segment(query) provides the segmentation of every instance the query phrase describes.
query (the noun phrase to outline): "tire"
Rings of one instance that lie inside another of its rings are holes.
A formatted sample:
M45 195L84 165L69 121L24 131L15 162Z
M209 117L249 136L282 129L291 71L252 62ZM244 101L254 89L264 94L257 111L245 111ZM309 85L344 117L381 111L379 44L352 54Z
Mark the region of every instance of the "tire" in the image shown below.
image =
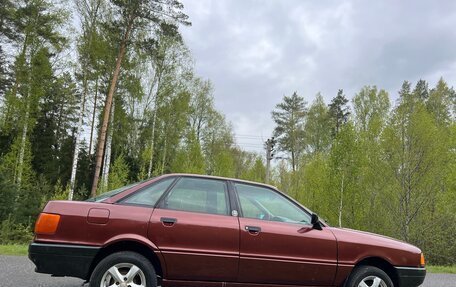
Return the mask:
M111 254L100 261L92 273L90 280L90 287L105 287L120 283L114 286L130 287L129 283L134 282L134 286L153 287L157 287L157 278L155 270L153 266L149 260L143 256L137 253L128 251L124 251Z
M355 268L352 272L344 286L345 287L374 287L372 286L381 287L395 287L390 277L382 270L376 267L370 266L361 266Z

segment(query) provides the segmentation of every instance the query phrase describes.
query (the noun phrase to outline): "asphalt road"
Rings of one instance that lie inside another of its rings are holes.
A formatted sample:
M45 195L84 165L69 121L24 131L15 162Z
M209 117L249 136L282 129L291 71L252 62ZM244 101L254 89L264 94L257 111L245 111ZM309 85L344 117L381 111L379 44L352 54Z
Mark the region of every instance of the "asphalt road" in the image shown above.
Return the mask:
M66 278L52 277L48 275L40 274L34 272L34 266L28 258L23 256L0 256L0 287L81 287L84 281L71 278ZM422 287L456 287L456 274L428 274Z

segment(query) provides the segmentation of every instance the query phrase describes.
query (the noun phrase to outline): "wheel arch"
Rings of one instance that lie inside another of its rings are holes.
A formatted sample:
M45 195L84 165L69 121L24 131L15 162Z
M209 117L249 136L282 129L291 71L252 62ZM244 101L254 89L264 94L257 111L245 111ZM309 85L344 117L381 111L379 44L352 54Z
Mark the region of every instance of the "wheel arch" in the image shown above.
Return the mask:
M353 271L358 267L363 266L371 266L376 267L382 270L390 277L393 282L394 286L400 287L397 272L393 265L387 260L383 258L379 257L366 257L356 263L349 276L350 276ZM347 281L348 277L347 278L345 281Z
M151 263L155 269L156 274L159 278L163 278L166 273L164 261L159 250L154 248L153 245L147 244L146 242L133 239L119 239L111 241L103 246L98 252L91 264L89 271L87 281L91 276L93 271L99 262L104 258L114 253L122 251L130 251L135 252L142 255L148 259Z

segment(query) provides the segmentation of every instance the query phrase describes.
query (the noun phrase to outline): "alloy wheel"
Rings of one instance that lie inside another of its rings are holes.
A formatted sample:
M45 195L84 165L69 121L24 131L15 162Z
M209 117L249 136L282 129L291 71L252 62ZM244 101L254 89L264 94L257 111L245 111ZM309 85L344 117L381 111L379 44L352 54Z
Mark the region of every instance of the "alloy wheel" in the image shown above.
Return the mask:
M146 287L146 281L144 273L140 268L133 264L129 263L119 263L109 268L104 274L101 281L100 287Z
M358 287L388 287L385 281L383 281L380 277L374 276L368 276L361 280L359 284L358 283Z

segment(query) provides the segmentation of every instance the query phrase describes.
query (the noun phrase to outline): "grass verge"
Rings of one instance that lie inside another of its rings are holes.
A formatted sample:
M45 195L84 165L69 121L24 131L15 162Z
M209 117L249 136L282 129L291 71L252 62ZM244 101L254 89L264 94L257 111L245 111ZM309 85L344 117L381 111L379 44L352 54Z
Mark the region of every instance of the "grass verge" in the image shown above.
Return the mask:
M27 255L28 253L28 245L24 244L14 244L12 245L0 245L0 255L17 255L15 256Z
M456 274L456 265L450 266L439 266L427 265L426 268L428 273L443 273L452 274Z

